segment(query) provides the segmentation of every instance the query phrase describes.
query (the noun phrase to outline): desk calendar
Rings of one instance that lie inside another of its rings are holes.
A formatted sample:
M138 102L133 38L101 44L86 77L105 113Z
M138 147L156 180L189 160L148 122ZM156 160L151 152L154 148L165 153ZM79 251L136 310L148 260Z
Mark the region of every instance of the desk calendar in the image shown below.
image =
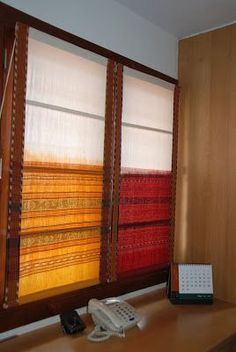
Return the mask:
M170 269L170 273L168 285L168 296L171 302L176 304L179 303L203 303L207 304L213 302L213 288L212 269L212 265L208 264L172 264Z

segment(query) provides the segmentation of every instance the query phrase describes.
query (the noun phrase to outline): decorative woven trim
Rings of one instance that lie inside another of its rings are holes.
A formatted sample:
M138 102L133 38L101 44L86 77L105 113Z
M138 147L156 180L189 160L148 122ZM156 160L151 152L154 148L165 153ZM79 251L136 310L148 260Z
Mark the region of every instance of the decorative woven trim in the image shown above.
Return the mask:
M176 197L176 192L177 172L177 168L178 146L178 123L179 103L180 89L176 84L174 94L174 112L173 129L172 160L172 194L171 215L171 228L170 249L170 254L171 262L175 261L174 260L174 252L175 230L175 219Z
M114 69L115 82L114 89L114 108L115 130L115 136L114 167L113 192L113 197L112 201L113 207L112 230L111 257L111 280L114 281L117 279L117 269L118 247L118 232L119 210L120 181L121 157L121 130L122 108L123 84L123 65L116 63Z
M3 307L6 308L14 306L18 304L19 278L19 246L20 224L21 211L22 179L23 177L22 172L24 144L25 112L26 79L27 67L28 35L28 26L21 24L17 24L15 33L16 37L16 44L14 62L13 95L12 109L11 126L11 144L10 159L9 182L8 220L7 233L7 252L6 275L5 295ZM17 203L17 207L13 206Z
M111 245L111 233L112 211L112 191L114 166L113 162L114 152L114 109L113 105L114 103L113 98L114 76L114 61L108 59L107 70L106 93L106 104L105 125L104 148L104 158L103 181L103 203L102 214L101 251L100 274L100 282L107 282L111 281L110 249Z

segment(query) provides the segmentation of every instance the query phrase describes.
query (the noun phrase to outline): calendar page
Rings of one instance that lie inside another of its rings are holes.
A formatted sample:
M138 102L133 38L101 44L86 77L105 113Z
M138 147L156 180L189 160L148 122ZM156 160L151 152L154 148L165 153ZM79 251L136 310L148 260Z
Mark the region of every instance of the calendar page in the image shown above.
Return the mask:
M186 294L213 294L213 290L212 269L212 265L208 264L179 264L178 268L179 282L179 293Z

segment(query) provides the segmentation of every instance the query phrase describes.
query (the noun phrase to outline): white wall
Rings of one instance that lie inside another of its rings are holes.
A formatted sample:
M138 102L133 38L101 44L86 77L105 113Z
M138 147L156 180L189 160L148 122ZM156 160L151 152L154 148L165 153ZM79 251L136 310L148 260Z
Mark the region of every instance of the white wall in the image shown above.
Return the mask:
M3 2L19 9L33 16L41 19L65 30L102 46L162 72L176 78L177 74L177 38L132 12L125 7L112 0L19 0L4 0Z

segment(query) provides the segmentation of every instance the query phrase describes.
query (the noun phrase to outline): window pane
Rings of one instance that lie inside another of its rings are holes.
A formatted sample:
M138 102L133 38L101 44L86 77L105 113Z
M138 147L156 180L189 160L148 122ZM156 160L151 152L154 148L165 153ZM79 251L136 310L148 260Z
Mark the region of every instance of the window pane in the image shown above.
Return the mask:
M174 85L131 69L125 68L124 73L123 96L123 122L141 125L154 128L166 130L171 132L173 128L173 101Z
M54 105L98 115L104 116L105 108L106 64L107 60L97 55L50 36L31 29L30 33L31 37L29 41L29 50L27 88L27 99L43 103Z
M31 30L29 44L25 138L22 202L20 256L20 273L19 294L20 298L31 294L48 290L46 294L50 294L50 290L68 285L75 287L85 287L99 282L101 234L101 219L103 175L104 124L106 73L106 60L50 36Z
M120 193L118 248L118 277L139 271L149 271L167 265L169 261L169 246L172 190L171 185L172 152L173 98L173 85L162 83L158 79L147 76L126 68L124 78L123 103L123 110L121 158Z
M169 171L171 170L172 154L172 134L168 134L130 127L123 126L122 131L122 167L129 168L153 170L162 170Z
M103 161L104 135L104 121L82 116L81 114L76 115L59 111L49 110L51 109L32 106L28 105L26 109L25 145L24 158L28 161L39 161L83 164L102 165Z

